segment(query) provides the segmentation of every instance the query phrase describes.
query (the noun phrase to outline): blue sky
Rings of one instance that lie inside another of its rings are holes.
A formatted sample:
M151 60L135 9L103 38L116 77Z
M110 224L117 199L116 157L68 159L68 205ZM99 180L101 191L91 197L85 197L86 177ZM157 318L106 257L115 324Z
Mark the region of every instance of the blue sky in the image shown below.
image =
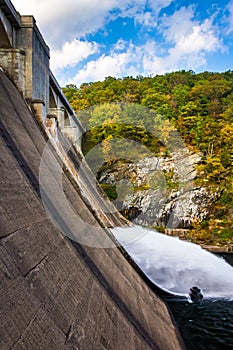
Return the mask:
M38 26L51 50L51 68L61 86L72 83L78 86L85 82L103 80L107 76L123 77L131 75L135 76L139 75L150 76L183 69L197 72L206 71L224 71L233 69L233 0L218 0L213 2L208 0L193 1L149 0L68 0L59 2L55 0L13 0L14 7L23 15L34 15Z

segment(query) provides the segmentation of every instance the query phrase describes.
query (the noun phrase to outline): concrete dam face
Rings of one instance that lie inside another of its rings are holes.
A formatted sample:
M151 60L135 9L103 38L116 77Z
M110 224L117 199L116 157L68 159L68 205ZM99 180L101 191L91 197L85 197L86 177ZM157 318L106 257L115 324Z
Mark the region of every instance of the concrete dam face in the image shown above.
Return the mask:
M49 51L31 16L20 16L9 0L0 0L0 7L0 150L0 192L0 350L18 349L31 350L89 349L138 350L146 349L177 350L185 348L166 305L156 294L131 261L122 247L117 245L108 227L126 225L125 221L102 193L84 159L79 146L73 146L73 139L77 139L81 132L82 128L49 69ZM62 197L58 196L59 182L62 182L62 191L68 209L64 209L65 205ZM60 179L53 172L54 162L60 166ZM49 158L41 165L45 149L49 149Z
M4 73L0 71L0 92L1 170L1 239L0 243L1 273L0 283L1 293L1 312L0 345L1 350L16 349L163 349L182 349L182 343L165 304L156 296L126 259L119 248L100 249L72 243L62 234L49 217L41 201L38 187L40 162L46 141L40 128L17 89ZM103 231L103 235L107 234L93 214L93 210L84 201L67 176L64 175L63 182L64 190L74 209L84 220L92 221L92 235L98 227ZM119 224L119 217L111 218L112 223Z

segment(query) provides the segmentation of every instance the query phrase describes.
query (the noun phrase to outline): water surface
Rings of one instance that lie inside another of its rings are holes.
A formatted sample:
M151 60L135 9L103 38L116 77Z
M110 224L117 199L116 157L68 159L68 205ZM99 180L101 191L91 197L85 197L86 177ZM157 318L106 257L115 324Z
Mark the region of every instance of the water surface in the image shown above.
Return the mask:
M119 228L113 229L114 235L125 248L133 259L150 280L163 290L169 292L169 296L161 295L168 304L177 323L188 350L229 350L233 349L233 254L213 254L203 250L200 246L158 233L158 232L137 226L133 226L126 228ZM205 298L201 304L197 304L191 303L188 299L188 294L189 288L194 285L198 285L202 290Z
M222 298L233 299L233 267L222 258L204 250L198 245L169 236L138 226L133 226L129 227L120 227L112 230L115 236L124 247L136 263L148 277L149 279L162 289L171 293L171 294L183 296L188 295L190 287L196 285L200 287L204 294L205 298Z

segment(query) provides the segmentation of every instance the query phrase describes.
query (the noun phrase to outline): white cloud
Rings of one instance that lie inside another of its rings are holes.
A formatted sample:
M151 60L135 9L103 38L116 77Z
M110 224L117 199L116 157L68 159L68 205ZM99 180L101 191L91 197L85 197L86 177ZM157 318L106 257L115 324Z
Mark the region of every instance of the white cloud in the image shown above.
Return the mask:
M162 49L155 41L151 40L144 45L138 46L131 44L125 47L125 42L120 40L112 49L109 55L103 55L95 61L90 62L74 77L74 81L77 85L85 81L90 81L101 80L108 75L117 76L122 76L144 74L144 75L153 74L162 74L169 71L173 71L183 69L191 69L196 70L205 67L207 54L224 49L221 41L215 29L212 18L206 19L201 22L194 20L195 8L191 6L187 8L182 7L179 11L177 11L171 16L163 17L160 30L166 40L166 46ZM124 51L118 52L119 47Z
M174 51L178 51L178 52L191 54L197 52L199 52L203 50L207 52L213 52L219 49L222 49L222 44L218 37L214 32L213 28L212 23L208 18L201 24L193 25L192 30L189 34L185 35L179 35L175 44Z
M75 38L79 38L83 37L87 34L94 33L98 30L103 28L107 22L118 17L134 17L139 12L143 12L146 4L146 0L123 0L70 0L62 1L52 0L12 0L14 5L21 15L33 15L45 39L52 48L61 48L65 42L70 42Z
M159 15L161 9L170 5L173 0L66 0L57 4L57 0L12 0L17 10L22 14L29 14L35 17L45 39L51 49L51 65L53 69L58 70L63 83L67 83L66 77L62 77L62 68L69 67L74 69L72 83L79 84L89 81L102 80L109 75L118 77L130 75L146 74L159 74L180 69L190 69L197 70L205 65L207 54L223 50L222 43L214 23L214 15L206 20L198 21L195 12L197 8L193 5L182 7L171 15ZM140 25L145 29L150 30L144 38L151 38L140 46L135 41L134 45L120 38L111 48L103 48L96 43L81 39L88 34L94 33L101 29L104 33L106 24L119 17L124 18L134 18L135 23ZM230 0L228 7L229 32L233 30L233 0ZM92 58L79 72L75 72L75 66L94 54L99 54L96 60ZM157 40L159 34L163 38L161 42ZM154 33L156 38L152 39Z
M134 17L135 22L136 24L140 24L144 26L149 28L153 28L157 27L158 23L158 16L161 9L165 8L171 4L173 0L158 0L156 1L152 0L148 0L149 9L151 9L149 11L145 11L143 7L143 11L137 12Z
M74 39L74 40L70 42L66 42L63 46L61 50L52 50L51 53L51 66L52 70L61 69L67 67L74 67L80 62L98 51L98 44L94 42L90 42L78 40L79 39Z
M28 14L34 16L41 31L50 46L56 48L61 48L65 42L70 42L75 38L79 38L86 35L88 33L94 32L103 26L106 17L110 10L112 10L120 0L68 0L59 2L56 0L13 0L14 5L21 15Z
M142 12L144 13L139 13L135 15L134 19L136 24L142 25L151 28L153 28L157 26L157 16L156 16L151 12Z
M144 11L146 4L147 0L136 0L138 1L132 0L127 0L121 1L123 0L117 0L117 5L115 9L116 11L114 15L114 13L108 18L113 19L117 17L127 18L134 18L137 13L140 13Z
M177 11L175 11L173 15L169 16L163 16L160 26L160 29L163 34L163 35L167 41L176 42L180 38L189 35L191 32L192 34L193 26L198 23L194 20L195 14L195 10L194 6L193 6L186 7L182 7Z
M161 32L166 40L167 44L170 43L170 48L168 45L167 53L161 58L155 50L150 50L143 58L143 66L145 71L152 74L161 73L182 69L191 69L195 70L198 69L206 64L206 55L211 52L215 52L219 50L223 51L224 48L217 32L213 24L213 19L206 19L201 23L194 19L194 13L195 9L192 5L187 8L182 7L179 11L177 11L171 16L164 17L160 28Z
M173 1L174 0L148 0L150 6L153 10L155 13L159 13L162 8L165 8L170 5Z
M60 49L65 42L70 42L75 38L79 38L83 37L87 34L94 33L100 29L104 29L106 23L119 17L126 18L136 18L141 15L143 16L147 2L152 9L155 16L161 9L171 3L173 0L161 0L157 1L151 0L96 0L68 0L64 1L50 0L12 0L14 5L21 15L33 15L37 22L38 26L50 47ZM148 23L151 22L148 13L146 15Z
M128 45L128 42L124 40L121 38L120 38L114 46L113 44L113 51L121 51L125 50Z
M73 79L73 81L77 86L84 82L94 81L98 80L102 80L108 76L113 76L118 77L128 75L133 75L137 73L134 67L136 58L131 47L127 51L122 53L112 52L108 55L103 55L96 60L89 61L84 68L79 71Z
M174 46L174 49L182 51L184 53L188 53L197 52L203 50L208 52L212 51L213 52L219 49L223 49L222 44L219 38L218 28L215 27L213 23L214 21L214 15L200 22L195 19L195 7L193 6L186 7L188 8L183 7L179 10L175 12L172 16L165 16L162 21L160 28L167 42L171 42Z
M228 13L229 13L227 21L228 21L228 26L227 33L229 34L233 32L233 0L231 0L228 5L227 8Z

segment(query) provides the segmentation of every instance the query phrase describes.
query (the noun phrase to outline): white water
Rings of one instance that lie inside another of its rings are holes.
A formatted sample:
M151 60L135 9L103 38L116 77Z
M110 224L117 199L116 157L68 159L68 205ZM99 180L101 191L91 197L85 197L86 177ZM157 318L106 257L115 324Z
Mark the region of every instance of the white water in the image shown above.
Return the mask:
M187 295L190 288L195 285L199 286L203 290L204 297L233 298L233 267L224 261L224 259L217 257L213 254L204 250L198 245L169 236L138 226L132 226L130 227L120 227L112 229L114 235L145 274L158 286L162 289L177 295Z

